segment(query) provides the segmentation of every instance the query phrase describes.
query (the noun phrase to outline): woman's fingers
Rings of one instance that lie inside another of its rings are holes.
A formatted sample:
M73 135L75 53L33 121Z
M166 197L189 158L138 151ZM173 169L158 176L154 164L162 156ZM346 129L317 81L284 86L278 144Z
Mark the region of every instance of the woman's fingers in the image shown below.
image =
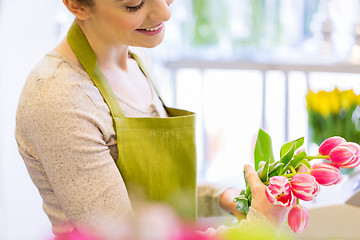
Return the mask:
M250 165L246 164L244 167L245 175L245 177L247 181L250 186L251 191L254 192L255 188L257 188L261 186L263 186L263 184L254 168Z

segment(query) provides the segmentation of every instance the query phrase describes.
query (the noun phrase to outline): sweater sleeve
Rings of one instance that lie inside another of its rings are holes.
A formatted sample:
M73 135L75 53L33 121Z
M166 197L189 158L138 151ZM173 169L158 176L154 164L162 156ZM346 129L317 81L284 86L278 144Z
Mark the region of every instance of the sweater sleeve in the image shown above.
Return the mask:
M56 198L55 204L59 204L68 219L78 229L84 226L92 228L97 228L97 219L102 220L107 219L115 221L133 212L123 180L117 168L103 134L105 130L102 117L92 99L73 81L65 79L63 75L55 77L56 73L50 77L34 79L28 82L24 89L18 106L16 135L21 155L28 155L24 159L30 174L42 195L46 195L48 191L53 191ZM35 174L43 174L49 183L49 189L43 189L39 179ZM35 158L39 161L39 168L31 163ZM44 208L49 207L44 200Z
M198 183L197 190L198 198L197 211L198 217L206 217L221 216L228 215L229 213L220 207L220 197L223 192L229 188L228 186L212 183L208 183L202 182L204 183Z

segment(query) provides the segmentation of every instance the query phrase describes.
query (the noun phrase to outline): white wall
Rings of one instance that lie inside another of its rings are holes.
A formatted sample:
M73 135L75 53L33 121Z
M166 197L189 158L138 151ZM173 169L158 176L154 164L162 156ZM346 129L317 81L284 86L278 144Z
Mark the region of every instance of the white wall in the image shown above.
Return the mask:
M29 177L24 164L18 152L14 135L16 110L18 99L27 76L32 67L39 61L44 54L55 46L59 38L56 26L56 15L62 0L0 0L0 6L0 240L31 240L48 239L52 236L50 223L42 208L42 202L37 190Z

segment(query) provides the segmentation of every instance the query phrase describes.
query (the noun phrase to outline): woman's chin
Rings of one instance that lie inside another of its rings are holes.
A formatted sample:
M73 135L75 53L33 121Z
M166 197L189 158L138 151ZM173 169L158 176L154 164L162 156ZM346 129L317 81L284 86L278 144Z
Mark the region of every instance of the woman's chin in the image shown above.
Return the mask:
M161 44L162 40L161 40L157 42L144 42L139 44L135 44L131 46L138 47L149 48L153 48Z

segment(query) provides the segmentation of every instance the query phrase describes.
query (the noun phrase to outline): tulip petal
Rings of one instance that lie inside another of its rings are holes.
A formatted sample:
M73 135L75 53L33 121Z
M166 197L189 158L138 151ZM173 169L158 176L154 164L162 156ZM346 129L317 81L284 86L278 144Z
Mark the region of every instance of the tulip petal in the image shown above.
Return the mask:
M339 166L344 165L353 157L355 152L352 149L345 145L341 145L343 146L338 146L331 151L329 157L330 159L334 164Z
M350 149L351 148L354 153L354 155L347 163L342 165L341 167L346 168L352 168L356 167L360 165L360 145L356 143L350 142L348 142L347 145Z
M288 207L292 205L294 201L294 199L293 195L291 191L289 182L287 178L282 176L275 176L269 179L269 185L265 188L265 193L267 197L272 204L277 206Z
M296 204L290 211L288 215L288 224L292 231L296 233L300 233L304 231L307 225L308 221L308 213L306 208L299 204Z
M341 174L338 180L331 185L335 185L341 182L342 182L342 181L344 177L342 174Z
M314 199L318 194L320 190L320 187L316 180L312 175L308 174L299 174L292 177L292 178L290 182L290 186L294 196L302 200L306 201L310 201Z
M331 137L322 142L319 148L319 153L322 155L329 155L330 151L334 148L340 144L344 143L347 141L343 138L338 136L333 136L335 137Z
M340 171L339 167L331 163L325 162L320 162L322 163L317 163L313 165L309 171L310 175L314 176L317 182L322 185L327 186L333 185L340 182L342 178L342 175Z
M344 143L339 145L332 150L331 151L329 155L331 162L340 167L345 168L353 168L359 165L360 165L360 147L357 143L347 142L349 143Z

